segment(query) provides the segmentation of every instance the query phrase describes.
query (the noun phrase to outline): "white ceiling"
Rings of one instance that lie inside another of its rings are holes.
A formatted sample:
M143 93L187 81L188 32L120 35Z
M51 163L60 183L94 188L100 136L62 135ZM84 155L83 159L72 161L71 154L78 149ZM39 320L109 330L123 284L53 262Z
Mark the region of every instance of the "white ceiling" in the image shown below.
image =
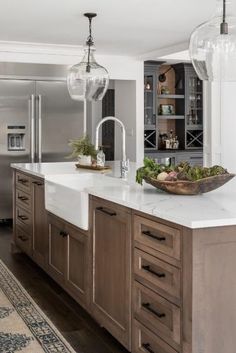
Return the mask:
M193 28L210 17L216 8L216 0L90 0L0 0L1 7L0 16L0 41L14 41L59 44L80 45L84 43L87 35L87 23L82 14L89 11L98 13L98 17L94 21L94 36L96 46L100 54L112 54L136 56L187 41Z

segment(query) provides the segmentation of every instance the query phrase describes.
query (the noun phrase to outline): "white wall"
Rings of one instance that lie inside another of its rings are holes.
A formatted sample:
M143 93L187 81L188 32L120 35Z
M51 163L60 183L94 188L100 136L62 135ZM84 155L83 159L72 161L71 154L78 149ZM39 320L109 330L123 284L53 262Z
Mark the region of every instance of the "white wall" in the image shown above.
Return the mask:
M205 88L207 99L207 104L205 114L205 120L206 124L204 128L205 139L204 154L205 164L209 166L211 165L218 164L222 165L230 171L236 173L236 83L232 82L233 83L206 83Z
M126 135L127 157L132 161L136 161L136 103L136 81L115 81L115 116L123 122L126 128ZM122 143L121 130L116 123L115 136L115 159L119 161L122 157Z

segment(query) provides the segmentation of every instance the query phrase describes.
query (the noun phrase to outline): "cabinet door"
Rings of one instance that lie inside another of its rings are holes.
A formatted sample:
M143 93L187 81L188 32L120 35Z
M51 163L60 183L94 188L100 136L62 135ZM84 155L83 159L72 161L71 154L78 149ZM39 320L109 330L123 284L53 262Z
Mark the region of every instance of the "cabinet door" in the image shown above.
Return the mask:
M33 204L33 242L32 247L33 245L33 257L36 262L45 269L48 249L47 232L47 220L45 207L44 194L44 181L40 179L34 179L32 182Z
M88 300L88 239L88 235L84 233L77 228L75 228L66 224L67 241L67 257L66 280L66 288L75 299L77 301L86 308Z
M61 221L55 217L50 216L48 217L49 239L49 249L48 266L48 270L49 274L53 277L55 281L64 286L65 281L66 259L66 240L67 234L65 230L65 222Z
M91 308L92 314L99 323L103 326L119 341L130 350L131 298L131 216L126 210L114 204L98 200L93 202L93 270L92 299Z

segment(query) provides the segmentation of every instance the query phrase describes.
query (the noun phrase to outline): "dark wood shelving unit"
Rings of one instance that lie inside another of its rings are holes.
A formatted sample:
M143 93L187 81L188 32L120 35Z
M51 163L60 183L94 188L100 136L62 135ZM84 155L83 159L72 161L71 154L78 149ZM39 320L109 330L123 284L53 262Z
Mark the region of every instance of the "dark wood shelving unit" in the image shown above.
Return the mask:
M171 65L172 70L169 71L166 76L167 78L166 82L160 83L158 79L159 75L167 71L170 66L161 62L145 62L144 79L144 98L145 102L144 109L144 142L145 153L150 154L153 150L155 154L160 151L159 140L159 134L168 133L172 130L175 136L178 136L179 144L179 150L184 151L201 151L203 148L203 92L202 81L198 79L195 70L191 64L183 63ZM171 104L175 113L168 115L160 114L160 105L167 105ZM168 90L167 94L162 93L163 87Z

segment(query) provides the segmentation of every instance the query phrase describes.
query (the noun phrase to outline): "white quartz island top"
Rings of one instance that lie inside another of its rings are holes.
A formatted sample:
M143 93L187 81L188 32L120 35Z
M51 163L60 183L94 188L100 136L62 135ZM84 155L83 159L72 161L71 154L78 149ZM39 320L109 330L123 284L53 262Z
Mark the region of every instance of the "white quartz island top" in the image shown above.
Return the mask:
M135 183L135 173L137 166L131 162L131 169L127 182L118 178L119 174L119 163L112 163L113 172L109 173L105 173L75 169L75 162L64 162L62 163L46 163L12 164L12 167L21 171L26 172L39 177L45 178L46 182L63 183L72 191L77 189L76 179L78 175L78 189L80 180L84 173L84 179L89 175L94 175L93 180L84 189L85 193L105 199L116 203L174 223L194 229L201 228L232 225L236 225L236 178L217 190L202 195L194 196L185 196L171 195L157 190L151 186L144 183L144 187ZM70 178L73 178L73 185L70 186Z

